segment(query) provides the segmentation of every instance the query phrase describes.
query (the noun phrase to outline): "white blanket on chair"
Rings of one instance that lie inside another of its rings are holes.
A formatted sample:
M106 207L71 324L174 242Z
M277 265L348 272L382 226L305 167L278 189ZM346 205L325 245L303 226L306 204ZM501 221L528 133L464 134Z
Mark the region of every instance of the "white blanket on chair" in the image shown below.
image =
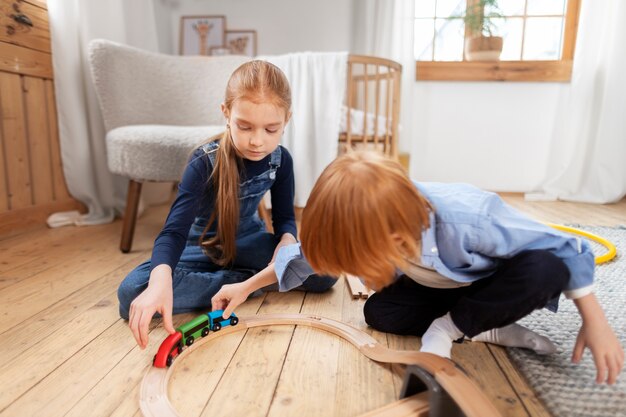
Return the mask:
M325 167L337 156L341 109L345 94L348 52L334 53L322 53L304 52L274 56L260 56L256 59L267 60L282 69L289 81L292 93L292 118L285 131L281 144L286 147L293 156L295 177L295 206L304 207L314 183Z

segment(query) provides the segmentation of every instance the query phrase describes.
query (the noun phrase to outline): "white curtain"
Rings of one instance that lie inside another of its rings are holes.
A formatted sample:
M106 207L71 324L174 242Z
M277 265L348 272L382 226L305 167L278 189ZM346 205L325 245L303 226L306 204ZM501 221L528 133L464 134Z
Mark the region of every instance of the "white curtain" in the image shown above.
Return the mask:
M564 88L559 105L546 178L538 192L526 194L528 199L564 200L597 203L608 203L620 200L626 193L626 55L623 50L626 37L626 3L622 0L582 1L582 6L572 79L570 88Z
M293 158L295 181L295 193L294 204L298 207L304 207L316 181L324 169L337 156L340 125L341 109L346 90L347 52L301 52L272 56L258 56L257 59L267 60L281 69L289 81L291 89L293 114L280 143L290 151Z
M48 0L55 88L58 113L61 150L64 172L70 194L87 206L89 212L81 217L52 215L57 220L49 223L59 225L72 223L80 225L105 223L113 220L116 211L121 212L125 203L127 180L113 175L107 169L104 127L90 76L87 53L88 43L95 38L104 38L157 52L157 35L152 0Z
M414 36L414 0L356 0L354 4L355 11L354 16L352 52L359 54L372 55L394 60L403 65L402 80L399 149L404 150L409 150L414 131L411 114L413 107L413 95L415 79Z

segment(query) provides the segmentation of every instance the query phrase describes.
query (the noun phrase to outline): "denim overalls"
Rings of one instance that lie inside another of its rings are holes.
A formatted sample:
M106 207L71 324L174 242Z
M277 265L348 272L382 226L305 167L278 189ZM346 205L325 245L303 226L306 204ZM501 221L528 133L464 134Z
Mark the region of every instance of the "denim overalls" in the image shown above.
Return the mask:
M187 242L172 276L173 292L173 313L177 314L210 307L211 299L223 285L244 281L266 267L271 260L279 239L266 231L264 223L258 216L257 208L262 198L274 183L281 161L281 146L272 152L267 170L256 176L244 180L240 185L240 220L236 237L236 257L232 266L227 269L213 263L204 253L199 245L199 239L208 221L208 217L197 217L192 225L188 235ZM150 273L150 259L137 267L124 279L118 290L121 317L128 319L130 304L148 285ZM312 276L300 289L318 292L324 291L335 283L333 278ZM215 166L218 143L211 142L201 147L210 160L211 166ZM211 227L205 238L215 235L215 226Z

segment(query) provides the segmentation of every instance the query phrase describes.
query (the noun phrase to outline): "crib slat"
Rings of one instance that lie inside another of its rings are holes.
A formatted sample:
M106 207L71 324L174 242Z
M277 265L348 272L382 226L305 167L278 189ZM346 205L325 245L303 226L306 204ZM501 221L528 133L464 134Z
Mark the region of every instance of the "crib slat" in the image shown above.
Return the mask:
M378 143L379 139L378 130L379 119L380 105L380 82L381 84L380 75L380 66L376 64L375 69L375 74L376 78L375 85L375 108L374 131L374 148L378 150Z
M393 158L397 159L398 155L398 140L399 136L398 127L398 123L400 116L401 92L401 72L397 70L394 70L394 83L393 106L393 114L392 119L394 122L391 126L391 133L394 140L390 144L390 154Z
M352 134L351 119L351 115L353 111L352 104L353 87L355 80L353 79L352 62L348 62L348 74L347 74L349 82L348 81L347 102L347 109L346 132L346 138L347 148L350 149L352 145L351 144Z
M391 71L388 70L386 80L387 78L386 91L385 118L385 135L383 152L387 155L389 155L390 141L390 116L391 100L392 82Z
M367 123L368 115L367 111L368 107L368 72L367 74L368 68L367 63L364 63L363 66L364 70L363 85L364 91L363 120L363 130L362 134L364 143L365 145L367 142Z

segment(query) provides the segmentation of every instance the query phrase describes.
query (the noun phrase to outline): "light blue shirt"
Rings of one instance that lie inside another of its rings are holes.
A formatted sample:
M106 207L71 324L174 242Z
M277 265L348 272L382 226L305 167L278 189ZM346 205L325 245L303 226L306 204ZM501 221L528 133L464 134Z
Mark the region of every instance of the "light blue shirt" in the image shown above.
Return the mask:
M430 216L430 226L422 233L422 247L421 262L424 266L433 268L440 274L455 281L466 283L487 277L495 272L502 259L510 258L526 250L548 250L563 260L570 271L570 279L564 293L570 298L578 298L591 292L595 265L594 256L588 243L577 236L569 235L527 217L504 202L497 194L481 190L468 184L422 183L415 182L417 189L435 207ZM281 248L277 255L275 267L280 291L287 291L302 284L307 277L314 273L302 253L298 243Z

